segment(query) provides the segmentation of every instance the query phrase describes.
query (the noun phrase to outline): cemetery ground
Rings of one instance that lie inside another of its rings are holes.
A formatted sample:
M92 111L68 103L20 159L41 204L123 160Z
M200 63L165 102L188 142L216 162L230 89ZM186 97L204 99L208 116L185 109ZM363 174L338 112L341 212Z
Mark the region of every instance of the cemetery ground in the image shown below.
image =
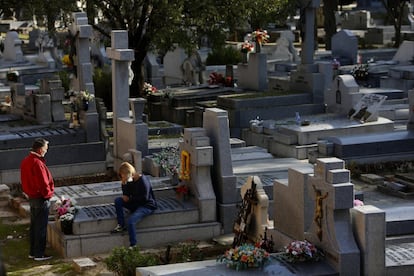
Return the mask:
M99 254L91 256L84 256L77 258L63 258L49 246L46 252L54 257L50 260L46 261L36 262L28 258L28 254L29 240L28 236L29 226L29 218L21 215L15 209L8 206L0 207L0 246L3 256L3 260L9 275L115 275L109 271L104 260L111 255L109 251L107 254ZM216 259L218 255L222 254L231 246L232 236L226 235L227 243L217 243L217 241L200 241L190 240L186 242L171 245L170 259L167 263L176 263L180 262ZM383 193L378 190L377 185L361 180L361 173L366 174L365 168L354 168L353 169L356 173L352 180L356 193L362 192L363 196L363 200L365 204L378 204L379 202L384 205L408 205L412 204L413 197L400 197ZM91 183L95 183L101 181L113 180L115 178L109 174L102 174L94 176L83 176L61 179L56 179L56 185L71 185ZM141 253L147 253L155 257L158 265L165 263L167 248L167 247L147 249L141 251ZM401 173L377 173L382 176L391 178L397 175L414 180L414 172L405 165L402 165L405 171ZM93 265L82 268L79 272L79 267L75 264L75 260L84 258L86 257L93 261ZM371 166L368 167L376 170ZM398 170L402 169L398 166Z
M91 256L84 256L77 258L62 258L57 252L47 245L46 253L54 257L46 261L36 261L28 258L30 217L21 215L14 207L9 205L0 207L0 248L2 255L2 260L6 267L7 275L63 275L67 276L76 275L115 275L107 267L104 260L110 256L111 252L104 254L98 254ZM153 257L157 265L168 263L175 263L213 259L224 252L230 246L227 244L220 244L214 241L201 241L188 239L188 241L172 244L168 247L152 248L139 251L141 254ZM115 180L116 178L111 172L105 174L72 177L57 179L55 181L55 186L95 183ZM75 265L75 260L84 258L86 257L93 261L94 265L84 267ZM232 236L230 238L229 242L232 243Z

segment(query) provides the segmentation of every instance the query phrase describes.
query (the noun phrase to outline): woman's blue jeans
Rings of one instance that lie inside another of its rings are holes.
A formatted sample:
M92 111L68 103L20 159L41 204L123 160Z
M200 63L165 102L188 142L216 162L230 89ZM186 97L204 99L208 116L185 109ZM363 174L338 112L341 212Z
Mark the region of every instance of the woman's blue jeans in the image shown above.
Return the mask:
M46 246L47 238L47 231L49 211L50 205L50 201L42 198L43 199L29 199L30 209L30 244L30 248L29 255L36 257L40 257L44 256Z
M118 224L125 228L125 224L124 207L132 212L131 213L127 221L127 228L129 236L130 246L134 246L137 244L136 233L136 224L140 221L145 217L153 213L155 210L144 207L135 208L126 202L123 201L122 197L115 198L115 206L117 217Z

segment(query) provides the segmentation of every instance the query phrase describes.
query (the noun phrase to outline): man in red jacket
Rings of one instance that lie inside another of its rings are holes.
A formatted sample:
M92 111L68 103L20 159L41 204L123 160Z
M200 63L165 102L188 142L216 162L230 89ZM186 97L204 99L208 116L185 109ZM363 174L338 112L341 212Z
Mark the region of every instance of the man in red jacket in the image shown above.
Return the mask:
M47 152L49 142L42 138L37 138L34 142L31 151L23 160L20 167L22 189L29 199L31 217L30 232L30 247L29 258L32 258L37 261L42 261L52 258L50 256L45 255L46 241L48 220L50 204L50 199L54 193L54 182L51 173L45 163L44 157Z

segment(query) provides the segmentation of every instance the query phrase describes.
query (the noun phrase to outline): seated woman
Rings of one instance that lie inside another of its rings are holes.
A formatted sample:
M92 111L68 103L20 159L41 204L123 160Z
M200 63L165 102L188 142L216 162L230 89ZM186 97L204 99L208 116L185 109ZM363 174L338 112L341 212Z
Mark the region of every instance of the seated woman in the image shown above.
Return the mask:
M134 167L128 162L121 163L119 170L119 176L121 180L122 196L116 198L114 202L116 211L118 224L110 233L119 233L127 229L129 235L130 247L135 247L137 242L136 237L136 224L146 216L152 214L157 207L157 203L149 180L145 175L137 174ZM128 209L131 213L126 224L127 228L125 227L124 208Z

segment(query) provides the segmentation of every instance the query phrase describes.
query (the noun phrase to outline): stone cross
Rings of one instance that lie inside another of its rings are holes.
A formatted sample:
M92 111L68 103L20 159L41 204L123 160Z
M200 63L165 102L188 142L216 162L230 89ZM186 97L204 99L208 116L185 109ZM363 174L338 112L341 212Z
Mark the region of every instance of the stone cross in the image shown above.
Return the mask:
M76 36L73 47L75 47L74 60L74 65L76 69L76 76L72 84L73 88L78 91L82 90L86 90L90 93L94 95L95 94L93 81L92 77L93 73L92 70L93 70L90 58L90 38L92 35L92 26L88 24L88 19L85 12L75 12L72 13L73 21L69 28L72 34Z
M114 158L120 158L126 152L121 152L118 142L120 137L119 128L120 118L129 118L129 62L134 60L134 51L128 48L128 35L127 31L121 30L111 31L111 47L106 49L107 54L110 59L112 59L112 89L113 111L113 125L114 147Z
M320 6L320 0L302 0L301 3L302 8L304 8L305 21L304 32L304 42L302 43L302 47L301 56L302 64L313 64L313 60L315 45L314 37L315 17L315 13L316 9Z
M86 91L92 95L95 95L95 92L93 80L93 69L90 58L90 38L92 35L92 26L88 24L88 19L85 12L74 12L72 15L73 21L69 28L72 33L77 35L72 47L75 47L74 64L76 72L75 77L71 84L73 89L77 91ZM88 110L80 114L81 118L81 126L87 131L87 142L99 141L100 137L99 122L99 118L96 109L95 102L90 102Z

